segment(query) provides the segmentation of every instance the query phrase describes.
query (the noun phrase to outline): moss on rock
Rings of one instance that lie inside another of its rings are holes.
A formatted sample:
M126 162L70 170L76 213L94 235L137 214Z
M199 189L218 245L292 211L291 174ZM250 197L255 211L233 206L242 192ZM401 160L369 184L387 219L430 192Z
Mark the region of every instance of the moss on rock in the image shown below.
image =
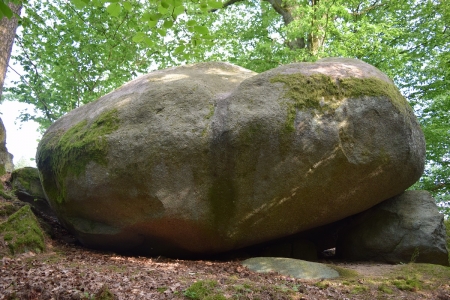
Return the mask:
M282 74L275 76L271 79L271 83L280 82L286 84L286 91L283 97L294 100L288 104L288 118L286 124L286 128L289 132L294 130L294 121L296 116L297 110L308 109L314 109L322 113L329 111L332 112L337 109L344 99L368 96L375 97L388 97L399 113L406 114L408 104L405 98L401 94L394 84L385 81L374 77L368 78L356 78L354 77L333 79L333 77L322 74L316 74L309 76L297 73L294 74Z
M119 128L119 120L117 108L99 115L94 121L89 123L87 120L83 120L65 132L59 131L53 132L44 136L38 148L37 155L37 164L40 171L43 175L43 186L49 198L60 203L64 202L66 192L65 183L65 178L69 175L73 175L78 176L84 172L87 164L92 161L102 165L107 165L108 142L105 136L113 132Z
M45 250L44 234L36 218L27 204L13 214L4 222L0 224L0 235L4 241L8 246L10 253L14 255L15 254L31 251L39 253Z
M18 191L26 192L27 194L31 195L36 198L40 198L45 199L45 195L43 192L40 180L39 175L38 169L31 167L25 167L13 171L11 175L11 181L13 189L16 191L16 196Z

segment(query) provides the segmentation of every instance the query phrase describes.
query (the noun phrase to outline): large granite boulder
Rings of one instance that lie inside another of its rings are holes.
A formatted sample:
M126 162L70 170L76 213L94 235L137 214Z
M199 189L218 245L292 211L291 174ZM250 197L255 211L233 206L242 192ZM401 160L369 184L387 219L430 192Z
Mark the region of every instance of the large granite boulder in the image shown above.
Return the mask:
M444 216L439 212L434 199L428 191L407 191L400 195L392 198L354 217L349 225L339 232L336 249L336 254L341 258L348 260L356 260L363 261L367 260L394 263L402 263L417 262L438 264L448 266L449 262L448 251L446 247L446 232L444 224Z
M329 223L363 211L403 191L420 177L424 164L424 137L411 108L388 77L375 68L359 60L347 59L326 59L318 62L285 65L259 74L225 63L203 63L157 71L133 80L115 91L69 113L54 123L44 135L38 147L37 162L44 189L52 206L62 222L84 245L118 251L133 251L149 255L158 254L177 256L217 253L271 240Z

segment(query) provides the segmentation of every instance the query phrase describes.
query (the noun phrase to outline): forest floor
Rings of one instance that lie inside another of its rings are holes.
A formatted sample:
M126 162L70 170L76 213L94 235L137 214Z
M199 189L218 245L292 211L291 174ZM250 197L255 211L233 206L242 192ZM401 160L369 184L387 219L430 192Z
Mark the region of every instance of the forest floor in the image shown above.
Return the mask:
M242 266L239 258L228 260L182 260L159 257L133 257L87 249L76 243L70 235L56 222L50 222L54 233L52 238L46 237L46 250L42 253L29 252L13 256L8 255L0 256L0 299L146 299L207 299L211 300L232 299L403 299L431 299L450 300L450 267L425 264L416 264L392 265L376 263L350 263L331 259L320 261L336 269L341 275L338 279L320 280L303 280L286 277L276 273L255 273ZM0 202L11 201L1 196ZM0 235L0 247L5 244Z

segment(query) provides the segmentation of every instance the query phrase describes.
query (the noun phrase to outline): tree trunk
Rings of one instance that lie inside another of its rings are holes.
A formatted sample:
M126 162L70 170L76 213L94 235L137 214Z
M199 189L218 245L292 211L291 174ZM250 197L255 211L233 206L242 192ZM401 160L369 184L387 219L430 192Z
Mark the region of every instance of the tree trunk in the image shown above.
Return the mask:
M288 47L293 50L300 49L307 49L311 55L316 55L323 44L323 37L316 33L308 33L307 39L304 37L298 37L292 40L287 41ZM266 0L271 4L275 11L281 15L283 19L285 26L294 21L295 16L291 13L296 9L299 4L295 4L292 2L288 2L284 0ZM311 5L315 9L319 4L319 0L312 0L309 5ZM313 29L315 26L314 22L317 20L313 19L312 18L311 23Z
M3 17L0 21L0 99L1 99L4 82L9 61L15 36L15 34L18 24L18 20L15 16L10 19ZM0 175L2 175L6 172L12 172L13 166L12 161L13 157L8 151L6 147L6 133L5 128L1 119L0 120ZM18 5L10 3L9 6L14 13L20 15L21 5Z
M1 98L4 82L13 44L16 30L18 25L18 20L15 16L10 19L4 17L0 21L0 98ZM17 4L9 3L9 6L15 14L20 15L20 11L22 6Z

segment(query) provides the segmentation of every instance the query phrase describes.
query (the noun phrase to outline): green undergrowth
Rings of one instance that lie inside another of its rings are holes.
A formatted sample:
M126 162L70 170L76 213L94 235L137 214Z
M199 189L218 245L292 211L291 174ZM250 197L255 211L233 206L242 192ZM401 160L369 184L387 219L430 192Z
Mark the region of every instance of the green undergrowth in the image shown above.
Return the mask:
M12 196L11 193L2 189L0 191L0 196L4 198L4 199L11 200L13 198L13 194Z
M220 290L217 289L218 283L213 280L199 280L193 284L184 291L184 296L189 299L198 300L223 300L227 299Z
M64 202L65 196L65 180L68 175L73 175L77 176L83 173L88 163L93 161L101 165L107 165L108 143L105 136L113 132L119 128L119 122L118 111L115 109L101 114L94 121L90 123L86 120L82 121L75 125L65 132L55 131L45 134L39 146L37 152L37 164L39 169L42 174L43 184L46 192L50 199L59 203Z
M370 78L335 78L321 74L316 74L309 76L297 73L295 74L282 74L275 76L271 79L271 83L278 82L284 83L286 87L284 98L293 100L288 105L288 114L286 124L286 130L290 131L294 131L294 121L298 110L313 109L320 113L331 112L338 108L344 99L368 96L375 97L387 97L398 111L402 114L406 115L409 105L394 84L385 81L374 77Z
M8 247L9 251L13 255L30 251L40 253L45 250L45 236L36 218L28 205L25 205L16 212L9 216L7 220L0 224L0 236Z
M334 265L332 265L328 264L327 266L333 269L339 273L339 278L342 279L354 279L359 277L360 276L359 273L353 270L348 269Z
M18 210L18 208L12 204L7 202L1 203L0 204L0 218L7 218Z
M450 278L450 267L430 264L419 264L412 263L408 264L393 266L392 271L388 272L383 275L373 276L361 276L358 272L331 265L330 266L339 272L341 277L324 281L320 281L315 284L319 289L326 289L330 287L343 287L347 293L362 296L371 296L376 295L381 298L390 297L389 295L397 295L401 293L419 293L432 294L439 287L448 286Z

